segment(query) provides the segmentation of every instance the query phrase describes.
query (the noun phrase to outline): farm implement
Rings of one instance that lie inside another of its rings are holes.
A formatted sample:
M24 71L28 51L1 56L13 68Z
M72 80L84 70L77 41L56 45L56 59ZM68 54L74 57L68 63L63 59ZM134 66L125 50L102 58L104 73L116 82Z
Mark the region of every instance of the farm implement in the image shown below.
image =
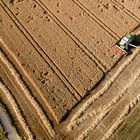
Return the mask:
M132 47L133 48L137 48L139 46L134 45L135 37L136 39L137 35L132 33L130 33L126 35L115 45L114 44L115 49L117 49L121 54L126 55L131 52Z

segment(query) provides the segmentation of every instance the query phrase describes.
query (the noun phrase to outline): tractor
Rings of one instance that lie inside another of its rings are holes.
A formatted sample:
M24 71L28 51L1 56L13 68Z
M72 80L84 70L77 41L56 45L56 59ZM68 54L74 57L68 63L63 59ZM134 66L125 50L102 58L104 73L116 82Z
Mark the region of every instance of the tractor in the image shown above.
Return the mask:
M130 33L126 35L114 46L123 54L127 54L132 50L130 49L134 47L134 48L138 47L133 44L133 43L135 39L136 35L137 34Z

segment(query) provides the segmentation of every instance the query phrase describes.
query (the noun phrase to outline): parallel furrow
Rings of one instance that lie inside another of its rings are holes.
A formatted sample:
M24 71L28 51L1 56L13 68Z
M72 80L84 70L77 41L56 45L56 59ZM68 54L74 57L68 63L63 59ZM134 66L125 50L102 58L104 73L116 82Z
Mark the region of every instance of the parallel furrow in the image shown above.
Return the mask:
M51 112L54 117L55 115L53 111L50 110L52 110L45 98L44 98L42 94L36 85L29 76L21 65L20 63L14 55L8 48L6 44L0 39L0 47L6 51L6 53L14 58L14 61L15 59L18 65L22 70L23 71L25 76L27 77L30 82L34 87L39 94L42 98L45 103L46 106L47 104L47 108L48 107L50 112Z
M25 76L24 78L28 80L31 87L32 88L36 90L33 93L36 98L37 96L37 98L39 102L47 113L49 117L49 118L53 119L54 123L59 123L59 122L69 111L77 103L77 99L76 98L61 81L54 71L53 71L49 65L36 50L28 39L24 34L6 13L2 8L4 18L6 15L6 19L3 22L4 26L1 34L4 42L8 43L4 47L5 52L8 52L8 56L14 57L14 61L16 60L15 64L18 64L16 68L20 69ZM48 79L47 84L47 85L43 83L42 73L46 73L47 71L49 74L47 78ZM26 59L26 56L30 57L30 59ZM20 40L17 36L21 36ZM10 41L13 44L8 44ZM6 33L7 29L8 27L8 32ZM27 52L32 52L32 54L31 54ZM69 104L67 104L67 101L69 101ZM24 52L25 49L25 54L21 52ZM8 39L9 42L6 42ZM36 58L36 62L34 61ZM66 96L66 98L62 97ZM16 19L12 19L15 20L16 22ZM56 87L53 86L56 85ZM31 63L28 62L30 61ZM30 66L30 71L29 69Z
M125 62L121 65L117 71L108 81L100 91L99 89L99 92L94 95L85 102L81 107L73 116L70 121L69 125L66 127L69 129L71 129L74 124L75 126L76 122L77 122L83 119L84 117L83 118L84 114L84 111L85 113L87 109L91 106L93 102L101 97L111 86L120 74L120 73L124 72L123 71L126 67L127 66L132 62L139 52L139 49L137 49Z
M5 11L16 25L25 36L28 40L33 46L35 49L45 61L57 75L65 86L66 86L69 91L74 95L77 100L78 100L82 97L81 96L79 93L73 86L70 82L61 71L57 66L51 59L47 54L34 39L31 35L26 29L14 15L11 10L7 7L3 1L2 0L3 4L2 6Z
M22 115L18 106L16 102L12 96L9 89L8 89L7 85L4 84L1 78L0 80L0 88L3 92L11 105L18 119L27 135L29 140L33 140L33 135L28 126L26 123L26 122Z
M112 2L108 0L99 1L97 0L93 1L91 0L74 0L81 8L85 9L85 13L86 12L92 17L96 20L104 24L109 28L111 28L107 30L110 30L114 32L114 33L118 35L117 40L118 40L127 33L133 30L134 26L136 26L139 22L126 13L123 9L119 7L115 4Z
M25 94L26 96L32 104L33 106L36 110L40 118L44 125L47 129L51 137L53 137L55 134L55 132L52 127L48 119L43 112L41 108L34 98L33 97L28 87L21 77L20 73L19 73L11 62L7 57L1 49L0 51L0 58L2 61L7 67L11 73L11 74L14 78L17 83L21 89Z
M132 18L138 22L140 22L140 18L138 17L125 7L120 3L119 2L115 0L111 0L111 2L115 4L116 6L122 10L127 14L132 17Z
M106 31L117 40L120 39L120 36L116 33L109 27L99 18L86 7L85 8L85 4L84 6L79 0L71 0L76 4L84 11L96 22Z
M41 0L37 1L35 0L38 5L43 9L48 12L48 14L53 21L69 36L75 43L75 45L76 43L78 48L79 46L81 50L85 52L86 55L87 53L87 57L88 55L90 59L95 62L98 67L99 67L101 71L106 72L106 66L100 62L100 60L86 47L88 46L86 46L72 33L59 19L55 16L53 12L50 11L47 7Z
M63 24L67 29L73 33L73 35L77 37L81 43L85 46L87 50L89 50L92 55L96 56L96 57L104 67L106 73L116 62L121 56L120 57L120 53L114 51L110 46L112 46L117 40L111 35L98 23L94 20L83 10L75 3L72 1L61 2L60 0L54 1L50 1L40 0L44 8L48 9L48 11L52 12L54 18L56 18L56 22L61 22L60 26L63 27L61 24ZM57 6L57 3L59 3L59 6ZM107 39L111 41L107 42ZM73 10L70 8L73 7ZM84 47L82 46L81 46L82 48ZM104 51L101 50L104 49ZM99 31L100 29L100 33Z

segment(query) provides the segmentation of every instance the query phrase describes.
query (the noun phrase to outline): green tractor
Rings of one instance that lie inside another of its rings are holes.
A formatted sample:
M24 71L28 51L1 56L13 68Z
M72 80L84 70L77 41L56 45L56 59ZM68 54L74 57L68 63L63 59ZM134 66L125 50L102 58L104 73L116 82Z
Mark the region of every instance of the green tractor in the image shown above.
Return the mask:
M129 46L133 47L137 47L132 44L132 43L134 40L136 36L135 34L127 34L127 35L123 37L119 43L119 47L124 50L127 51L129 51Z
M133 47L137 48L135 47L138 47L132 44L136 36L136 34L128 33L130 34L125 35L116 45L116 46L120 51L121 49L121 52L125 54L129 53L131 48Z

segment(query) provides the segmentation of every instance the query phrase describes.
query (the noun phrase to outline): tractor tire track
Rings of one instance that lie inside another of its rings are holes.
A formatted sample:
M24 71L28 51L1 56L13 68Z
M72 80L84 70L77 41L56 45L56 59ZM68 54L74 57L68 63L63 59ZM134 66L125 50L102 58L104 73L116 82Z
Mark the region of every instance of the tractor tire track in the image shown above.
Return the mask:
M57 17L52 13L54 12L51 12L43 2L34 0L40 7L43 11L44 9L44 12L46 12L50 18L54 21L54 23L60 27L60 30L61 28L63 32L64 30L64 34L65 32L77 46L79 48L79 52L82 51L85 55L86 53L86 55L89 59L90 60L95 63L95 67L96 67L102 72L103 72L104 75L105 70L101 69L100 64L98 63L96 63L96 59L98 58L91 59L87 53L79 46L82 44L79 44L72 38L71 37L69 34L69 32L71 33L72 35L72 33L70 30L68 33L68 31L65 30L65 28L68 30L67 26L66 28L65 26ZM83 91L86 92L88 91L95 85L88 83L88 85L91 85L90 88L89 87L87 91ZM77 89L78 93L79 91L79 96L80 94L83 98L83 96L81 92L83 92ZM94 81L94 78L91 78L91 81ZM90 76L86 76L88 75L85 73L86 77L88 77ZM78 76L76 78L80 80ZM66 77L68 76L66 75L65 75ZM63 27L64 25L64 28L61 27ZM82 86L81 89L83 88ZM78 38L77 39L78 41ZM79 41L80 43L80 40ZM78 66L77 67L78 69Z
M77 47L78 47L83 51L84 51L87 56L89 56L90 59L94 62L95 62L95 64L99 67L101 71L106 72L106 66L102 63L101 62L86 46L69 30L57 17L53 14L54 13L50 11L52 10L48 9L48 7L40 0L38 1L34 0L43 10L47 11L51 19L65 32L75 43L76 45L77 43Z
M41 99L41 102L39 99L39 103L44 107L46 112L48 113L50 118L52 119L53 117L54 122L58 124L62 118L63 116L62 116L64 113L64 116L66 115L67 111L65 108L61 108L64 107L59 105L62 105L56 102L56 104L55 102L57 108L60 108L56 110L51 107L55 104L53 104L48 101L51 99L47 100L46 101L46 97L44 93L49 91L43 90L45 91L41 90L40 89L41 86L38 84L39 87L38 88L36 84L33 84L36 86L34 86L36 90L35 92L39 93L39 94L43 99ZM59 79L53 70L51 68L47 62L44 58L42 60L42 56L36 51L37 50L32 48L33 47L30 41L28 39L27 42L29 41L28 45L30 46L35 54L40 58L39 60L44 62L45 66L47 71L49 71L52 75L54 81L56 77L57 79L56 83L55 81L53 83L55 84L62 85L61 89L59 86L59 90L61 90L62 86L64 88L64 92L62 91L60 96L66 93L68 93L69 97L72 97L70 102L72 102L72 106L70 103L71 106L67 105L68 108L72 108L75 105L76 99L75 95L74 97L73 95L68 88L63 85L63 81L61 84L61 79ZM23 74L24 76L24 74L28 77L27 81L28 80L32 82L28 82L32 84L38 82L36 76L32 81L30 80L32 79L28 76L30 75L32 78L32 74L31 76L28 72L29 75L27 75L26 71L24 71L29 69L23 69L21 65L22 65L22 61L20 59L20 62L17 60L18 56L17 54L15 59L19 63L17 64L21 67L21 71L25 72ZM22 40L23 41L24 41L23 38L26 39L27 39L23 32L18 29L15 25L15 22L11 22L13 27L14 29L15 27L15 32L18 34L18 33L23 37ZM7 46L7 51L9 50L11 53L11 55L15 53L15 52L12 51L16 51L13 47L12 45L11 48ZM5 23L8 27L7 22L8 22L12 21L8 19L10 19L9 16L6 15L6 12L5 15L6 16L8 21L4 22L4 25ZM14 35L11 32L11 29L9 28L10 30L9 34ZM56 92L54 97L52 96L51 98L55 98L57 93ZM49 113L48 109L50 105L50 111ZM39 72L40 74L40 69L42 72L42 69L39 68ZM19 39L19 41L17 40L20 43L18 44L22 43ZM61 115L60 117L60 118L56 115ZM5 41L9 38L6 37ZM26 48L23 44L22 47ZM6 36L8 36L10 36L7 34L6 32ZM47 108L46 105L49 105ZM62 115L60 113L62 112L63 114ZM19 52L20 54L20 50L19 48ZM59 80L59 84L57 81ZM16 19L12 19L15 20L16 22ZM36 46L37 48L39 47L37 46ZM29 51L31 51L30 48ZM46 61L47 64L45 64ZM43 100L43 102L42 104L42 100ZM45 102L45 105L43 104ZM66 110L61 110L64 109ZM12 32L14 31L12 28L13 31ZM16 37L18 37L17 35ZM14 45L16 45L15 43ZM25 61L24 63L26 63ZM36 96L38 96L37 94ZM61 96L60 98L62 98ZM9 39L10 41L10 38ZM20 48L20 45L19 46ZM34 70L34 67L33 68ZM45 69L44 70L45 72Z
M20 63L14 55L8 48L6 44L0 39L0 44L2 48L3 49L10 55L8 56L12 56L20 68L24 74L28 79L33 86L39 94L47 106L53 117L55 118L55 115L50 106L46 100L41 92L33 81L29 76L21 65Z
M51 137L54 137L55 133L55 132L52 127L48 119L43 112L39 105L34 98L33 98L31 93L27 86L21 77L21 76L18 71L17 71L13 65L8 59L4 53L3 54L2 50L0 50L0 58L7 67L11 73L11 74L15 79L15 80L21 89L25 94L26 96L32 104L33 106L36 110L40 118L44 125L47 129Z
M55 114L53 112L52 110L51 112L51 108L45 98L43 97L41 92L36 85L28 75L24 69L21 65L20 63L14 55L8 48L6 44L1 40L3 39L0 39L0 47L4 50L5 50L8 55L8 56L12 56L12 57L16 62L24 74L28 79L33 86L39 94L47 106L49 110L53 116L54 118Z
M118 9L118 8L114 3L107 0L108 1L99 1L95 0L95 2L90 0L88 5L88 1L84 0L73 0L76 2L74 3L80 4L78 5L86 11L91 18L93 18L98 21L98 20L108 27L109 28L110 26L110 30L111 30L118 36L116 40L118 40L128 32L130 31L128 30L132 30L132 29L135 25L139 23L139 22L135 20L129 15L122 10ZM111 18L109 17L113 14L116 18ZM98 5L98 7L95 6L95 9L94 6L94 5ZM131 20L132 20L132 22L128 22ZM110 15L111 10L112 12ZM121 20L119 19L124 18ZM113 11L115 10L116 12ZM121 22L123 23L120 23ZM121 30L123 31L120 31Z
M111 86L120 74L126 67L127 66L133 61L139 52L139 49L137 49L125 62L121 65L117 71L106 83L101 90L98 90L100 91L95 94L97 95L94 95L84 103L80 109L74 114L70 121L70 123L69 123L67 128L72 128L70 127L74 124L80 119L84 116L84 112L90 107L88 106L91 106L93 102L102 96Z
M96 22L106 31L117 40L121 39L120 38L120 36L110 28L99 18L93 13L84 5L78 0L71 0L77 5L84 11Z
M115 0L111 0L111 2L115 4L118 8L124 11L124 12L130 16L139 23L140 22L140 18L138 17L129 10L125 8L127 7L125 7L120 3Z
M46 53L39 45L30 34L26 29L14 15L12 12L2 0L1 3L2 1L1 5L2 7L8 15L16 25L19 29L25 36L28 40L33 46L34 48L45 61L51 68L56 74L60 79L62 82L67 88L74 96L77 100L81 99L81 96L79 92L74 87L61 71L57 66L50 58Z
M42 8L48 12L50 16L60 27L61 28L64 30L65 30L66 33L70 35L68 36L72 36L71 37L82 50L95 62L95 60L98 60L98 62L96 62L96 65L99 66L100 70L101 70L105 73L109 71L107 70L109 70L111 66L110 65L112 64L107 64L104 60L100 60L98 55L98 57L96 57L94 53L97 51L95 48L92 48L96 50L92 51L92 49L88 48L89 43L87 46L82 40L78 39L77 35L76 35L72 32L70 28L66 27L69 25L65 25L62 21L61 19L60 19L56 16L55 15L51 10L51 9L47 7L47 2L45 5L45 1L41 0L37 1L35 0ZM86 13L89 17L103 29L104 29L97 21L92 19L89 15L89 14ZM111 62L109 63L113 63L112 61L112 57L111 59L108 55L104 56ZM117 40L111 35L110 34L107 30L106 30L108 34L109 35L113 38L111 39ZM91 45L96 46L97 44L93 42L93 44ZM84 12L83 9L79 8L81 10ZM76 3L74 3L77 7L78 7Z

